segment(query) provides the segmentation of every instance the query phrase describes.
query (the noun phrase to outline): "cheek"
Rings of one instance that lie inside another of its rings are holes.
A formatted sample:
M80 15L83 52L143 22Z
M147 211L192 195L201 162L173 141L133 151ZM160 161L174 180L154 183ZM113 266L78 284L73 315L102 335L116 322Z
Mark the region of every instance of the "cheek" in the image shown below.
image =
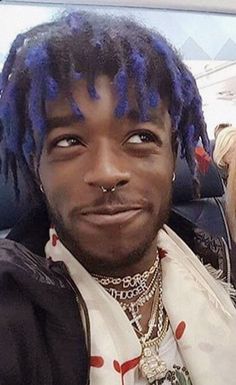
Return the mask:
M139 168L140 176L140 180L142 177L142 184L148 195L152 195L156 194L156 196L166 196L167 192L171 190L173 174L174 170L174 158L171 156L166 154L161 156L154 156L149 159L145 161L140 163Z
M164 210L164 211L168 209L171 201L172 195L172 182L174 167L174 163L171 161L167 162L167 161L162 162L160 159L157 163L153 163L152 172L150 175L150 184L149 182L150 190L146 192L150 198L150 201L152 201L154 210L157 216L160 211Z
M52 208L60 208L60 211L64 211L71 202L72 200L72 196L76 193L78 194L81 189L80 173L77 167L77 170L72 162L64 163L51 163L46 161L42 158L40 161L39 172L40 179L43 186L46 197L49 203Z
M169 172L169 170L165 170L167 171L156 173L153 177L153 181L151 190L152 192L152 197L156 203L161 205L161 203L168 202L169 202L171 196L172 188L172 172Z
M148 226L152 226L156 224L156 220L157 221L164 219L164 221L168 213L171 201L172 191L172 186L173 164L164 162L159 158L153 158L152 162L146 162L146 164L142 163L135 173L133 180L131 182L129 191L134 195L137 193L148 201L148 206L149 217L148 221ZM139 168L140 173L138 174L136 173Z

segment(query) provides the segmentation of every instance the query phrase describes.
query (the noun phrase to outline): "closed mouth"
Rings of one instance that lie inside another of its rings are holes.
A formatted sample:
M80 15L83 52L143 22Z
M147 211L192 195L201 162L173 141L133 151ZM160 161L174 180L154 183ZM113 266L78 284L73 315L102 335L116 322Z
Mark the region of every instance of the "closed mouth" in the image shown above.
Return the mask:
M121 205L103 205L105 206L92 207L81 209L81 214L84 215L92 214L99 215L113 215L129 211L134 210L138 210L142 208L140 205L127 205L129 206Z
M129 206L106 206L81 210L81 213L84 220L91 223L91 224L103 226L108 225L120 225L131 220L143 210L141 206L133 205Z

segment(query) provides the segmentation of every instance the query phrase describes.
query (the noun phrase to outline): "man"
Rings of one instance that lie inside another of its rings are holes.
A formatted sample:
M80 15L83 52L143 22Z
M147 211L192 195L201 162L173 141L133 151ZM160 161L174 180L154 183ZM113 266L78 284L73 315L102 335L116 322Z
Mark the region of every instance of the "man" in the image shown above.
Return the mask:
M196 257L178 236L165 225L169 213L178 139L190 167L196 188L198 183L194 154L194 148L200 138L206 148L208 141L201 109L201 100L193 77L174 51L160 35L124 18L120 19L74 12L54 22L37 27L25 34L18 36L12 46L2 72L1 119L3 124L2 143L2 168L6 176L11 170L15 178L15 191L19 194L17 180L19 170L23 173L32 199L46 202L46 209L40 208L19 226L21 236L12 233L9 239L1 241L0 294L1 321L0 380L3 385L24 384L87 385L133 385L156 384L233 385L235 378L236 339L235 335L236 313L225 289L213 279ZM49 214L49 222L45 219L43 209ZM45 231L50 234L44 242Z

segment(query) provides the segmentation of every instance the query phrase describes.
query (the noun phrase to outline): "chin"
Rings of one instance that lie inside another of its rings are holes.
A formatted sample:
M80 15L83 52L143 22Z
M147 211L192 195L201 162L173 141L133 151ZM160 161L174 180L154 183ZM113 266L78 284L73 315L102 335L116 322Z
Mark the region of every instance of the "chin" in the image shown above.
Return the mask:
M88 226L78 221L69 220L65 221L58 213L52 216L58 236L64 245L83 266L89 271L97 272L102 271L104 273L122 269L139 262L144 258L148 250L153 246L153 242L156 242L156 237L159 230L165 222L167 217L168 209L159 211L157 215L152 214L143 216L143 221L137 224L135 221L128 226L116 229L98 230L92 226Z
M104 274L128 268L130 266L139 262L144 258L146 253L156 239L157 232L152 226L148 232L143 232L137 235L137 233L133 236L127 236L125 235L121 236L116 235L112 238L103 236L90 238L87 234L83 234L76 228L71 231L64 231L56 226L57 233L62 242L65 246L74 256L88 271L92 271L96 273L102 272Z
M132 265L140 262L144 257L146 252L150 246L150 242L147 244L133 245L129 245L129 248L120 246L122 247L104 248L99 250L92 248L84 248L80 246L79 254L76 255L77 258L83 265L88 271L98 272L103 272L103 274L109 273L120 270L125 269Z

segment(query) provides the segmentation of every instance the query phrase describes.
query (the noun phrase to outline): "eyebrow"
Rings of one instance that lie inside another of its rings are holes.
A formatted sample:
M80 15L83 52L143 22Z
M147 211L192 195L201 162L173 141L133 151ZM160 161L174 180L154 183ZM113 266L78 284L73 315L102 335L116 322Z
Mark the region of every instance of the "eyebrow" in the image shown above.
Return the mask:
M59 117L55 117L47 118L46 122L47 126L47 130L50 131L58 127L66 127L72 124L74 124L82 121L81 120L81 119L77 117L77 116L73 114L68 114L70 115L67 115Z
M47 131L49 132L54 129L58 127L66 127L76 123L81 122L81 119L79 118L74 114L70 114L63 116L59 117L55 116L56 117L47 118L46 122L47 126ZM151 118L146 122L151 122L155 124L158 124L159 128L164 129L165 127L163 120L161 118L157 112L158 111L151 111L149 117ZM137 109L133 108L134 109L129 110L126 116L129 119L135 122L140 122L140 113Z
M150 111L149 118L147 121L155 124L158 124L159 128L164 129L165 127L164 122L160 115L155 109L154 111ZM140 117L140 113L137 109L133 108L134 109L129 110L126 116L127 116L127 118L136 122L141 122Z

